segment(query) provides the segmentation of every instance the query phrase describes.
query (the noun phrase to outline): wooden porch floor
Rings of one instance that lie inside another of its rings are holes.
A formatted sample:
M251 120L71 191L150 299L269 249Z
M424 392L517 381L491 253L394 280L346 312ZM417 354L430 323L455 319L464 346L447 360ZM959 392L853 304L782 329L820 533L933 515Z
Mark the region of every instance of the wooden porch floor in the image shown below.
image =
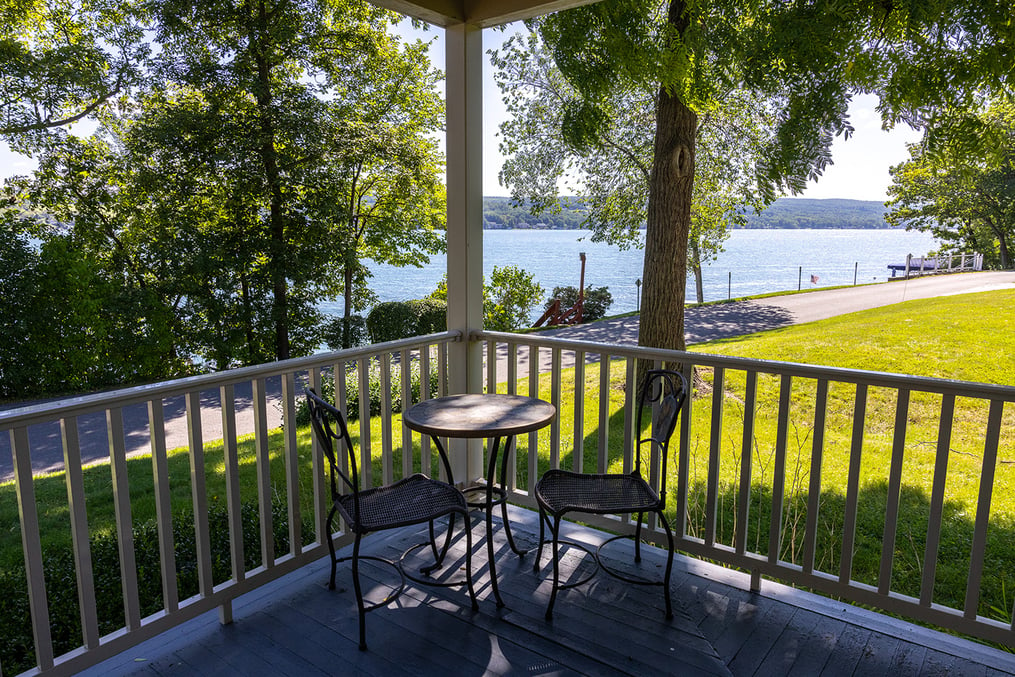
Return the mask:
M494 523L500 590L508 607L497 610L490 590L482 519L473 514L479 612L471 611L465 590L410 585L396 603L367 615L368 652L358 652L357 612L348 564L339 565L336 591L327 590L327 557L233 602L234 623L222 626L213 612L140 645L86 672L90 675L311 675L316 674L411 675L787 675L1015 675L1015 655L769 582L763 583L763 594L750 594L748 576L677 555L673 577L674 620L666 622L660 589L628 585L602 573L585 586L563 592L558 599L553 623L543 620L551 572L546 549L538 575L532 571L532 552L520 559L508 549L499 520ZM425 531L413 528L365 539L364 552L395 558L410 545L425 539ZM532 511L511 508L512 526L522 548L537 543L538 519ZM363 567L373 584L370 595L381 600L398 576L383 568ZM568 537L595 545L606 537L603 533L574 525ZM665 559L662 550L644 549L641 567L657 572ZM610 546L620 566L632 567L627 540ZM579 549L566 558L568 573L589 565Z

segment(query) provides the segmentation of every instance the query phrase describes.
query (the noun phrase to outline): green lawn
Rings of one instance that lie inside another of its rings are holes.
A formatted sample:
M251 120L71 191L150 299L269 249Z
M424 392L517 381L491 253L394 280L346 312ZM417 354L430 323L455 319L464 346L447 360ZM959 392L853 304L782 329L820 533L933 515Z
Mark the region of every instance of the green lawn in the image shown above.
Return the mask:
M736 339L694 346L696 352L730 355L1004 384L1015 384L1015 292L1005 291L921 300ZM962 609L981 469L986 406L962 399L957 403L934 601ZM919 595L941 398L914 393L909 409L901 504L892 587L901 593ZM871 388L865 420L853 578L877 585L896 406L894 393ZM1015 563L1015 441L1015 406L1005 408L1000 457L996 472L980 613L1010 618ZM833 384L830 391L823 460L816 568L838 573L852 429L854 388ZM800 563L810 475L815 382L794 383L788 450L781 558ZM749 450L754 467L747 548L767 553L779 380L763 375L759 380L756 431ZM716 540L732 545L736 525L737 485L741 463L744 374L728 373L721 389L723 407ZM691 533L702 534L715 375L708 369L700 369L697 380L692 427L689 521ZM64 477L60 473L35 480L45 557L69 551L70 535ZM115 533L110 470L106 463L85 469L88 519L93 539ZM21 546L15 491L11 482L0 486L0 567L0 572L21 569ZM154 519L151 459L139 456L128 461L133 523L140 526ZM584 427L584 467L590 471L597 466L599 366L586 368ZM623 431L624 367L618 362L611 370L609 460L619 470ZM189 455L184 448L169 452L174 516L191 510ZM309 431L299 430L300 498L304 516L304 540L313 539ZM561 466L572 467L574 369L562 374ZM220 508L226 502L222 443L206 444L205 473L210 503ZM241 499L249 504L257 500L253 442L249 437L239 440ZM273 492L285 496L282 434L271 434ZM527 438L518 439L518 485L528 488ZM380 418L372 419L374 478L381 478ZM550 435L539 435L539 473L549 467ZM540 396L550 398L549 375L540 378ZM256 529L246 547L254 554L260 551ZM667 468L671 487L675 487L675 457ZM401 430L401 418L394 416L393 430ZM4 591L2 595L24 597L19 591ZM394 463L397 474L401 464L398 450ZM350 427L355 439L359 424Z

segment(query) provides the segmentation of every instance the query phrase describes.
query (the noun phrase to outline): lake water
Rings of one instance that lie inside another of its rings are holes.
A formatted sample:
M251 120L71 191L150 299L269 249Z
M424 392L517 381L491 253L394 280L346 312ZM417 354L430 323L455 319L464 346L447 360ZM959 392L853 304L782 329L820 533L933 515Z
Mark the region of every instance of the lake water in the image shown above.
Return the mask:
M773 230L743 229L732 231L716 261L703 268L704 298L708 301L779 291L854 284L883 281L892 276L887 265L905 262L906 255L922 256L937 247L930 233L900 230L835 230L829 229ZM484 235L484 274L488 277L494 266L515 265L531 273L548 295L555 286L578 286L580 271L579 253L586 252L585 285L608 287L615 301L608 311L609 315L636 310L644 254L640 248L623 251L609 245L589 241L589 231L563 230L485 230ZM374 276L369 283L382 302L423 297L435 289L446 269L445 255L439 255L423 268L402 268L370 263ZM321 304L325 312L341 314L341 302ZM694 301L693 277L688 279L687 298Z

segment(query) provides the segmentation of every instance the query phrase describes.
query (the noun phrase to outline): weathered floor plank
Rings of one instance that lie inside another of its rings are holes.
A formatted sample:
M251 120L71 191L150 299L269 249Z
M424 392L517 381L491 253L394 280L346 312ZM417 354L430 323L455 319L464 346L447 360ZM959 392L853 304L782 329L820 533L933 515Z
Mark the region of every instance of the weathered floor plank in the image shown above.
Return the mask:
M484 529L478 517L473 523L478 611L472 610L464 587L439 588L411 583L398 601L367 615L368 652L358 651L358 623L348 564L339 565L336 591L327 590L329 567L326 558L233 602L233 624L222 627L212 612L86 671L86 675L303 675L326 674L389 675L738 675L921 675L926 674L1015 675L1015 656L880 616L865 627L870 611L842 612L845 607L764 581L761 594L749 592L749 576L683 557L675 560L672 586L675 618L667 622L660 587L633 586L601 574L588 584L559 593L552 623L544 620L552 572L548 548L533 572L534 550L521 557L509 551L498 519L494 536L500 586L507 607L497 609L490 585ZM409 546L425 538L425 531L413 528L372 536L363 543L366 552L396 559ZM382 600L398 582L397 572L367 564L361 569L369 599ZM511 516L517 542L524 548L535 546L539 527L534 512L512 508ZM563 561L562 577L576 576L590 566L589 557L574 549ZM644 548L640 573L659 571L666 554L654 548ZM629 544L617 543L607 554L616 567L632 570ZM585 543L598 544L606 537L600 532L573 525L567 533ZM459 561L434 574L441 580L462 576ZM419 567L426 552L406 558L407 567ZM457 538L450 556L464 553L464 538Z

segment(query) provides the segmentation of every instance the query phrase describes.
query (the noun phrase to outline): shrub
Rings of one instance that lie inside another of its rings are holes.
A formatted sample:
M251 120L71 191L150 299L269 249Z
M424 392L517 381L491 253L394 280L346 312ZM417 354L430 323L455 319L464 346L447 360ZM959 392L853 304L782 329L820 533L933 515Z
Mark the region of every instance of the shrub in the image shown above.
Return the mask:
M358 419L360 410L359 391L359 371L354 365L345 371L346 397L346 417L349 421ZM370 401L370 415L382 414L381 404L381 393L382 388L379 363L374 359L368 370L368 386ZM390 402L392 412L400 412L402 403L401 390L401 364L391 364ZM410 368L411 401L416 402L421 399L421 375L418 361L412 361ZM322 377L320 395L328 401L335 401L335 390L333 377L329 374ZM305 398L300 397L297 402L296 422L298 426L310 425L310 417ZM436 360L431 360L429 376L429 397L435 397L439 391L439 378Z
M597 320L605 316L607 310L614 300L607 287L596 288L589 286L585 289L583 309L583 323ZM548 310L554 299L559 299L561 303L561 310L567 310L574 306L578 299L578 288L573 286L566 286L562 287L555 287L549 299L543 308Z
M330 349L335 350L366 345L369 339L366 320L359 314L349 316L348 322L344 316L333 317L326 322L323 331L323 335L326 343ZM348 330L348 342L344 341L346 332Z
M416 335L423 335L447 331L447 302L443 300L431 297L410 301L409 304L416 316L417 320Z
M494 331L510 331L530 324L530 313L532 308L538 304L544 292L541 286L535 282L533 274L515 266L496 267L492 270L489 282L484 284L484 325L486 329Z
M417 316L409 302L401 301L391 301L377 304L369 313L366 319L366 324L372 342L377 343L396 340L416 335L417 321Z

